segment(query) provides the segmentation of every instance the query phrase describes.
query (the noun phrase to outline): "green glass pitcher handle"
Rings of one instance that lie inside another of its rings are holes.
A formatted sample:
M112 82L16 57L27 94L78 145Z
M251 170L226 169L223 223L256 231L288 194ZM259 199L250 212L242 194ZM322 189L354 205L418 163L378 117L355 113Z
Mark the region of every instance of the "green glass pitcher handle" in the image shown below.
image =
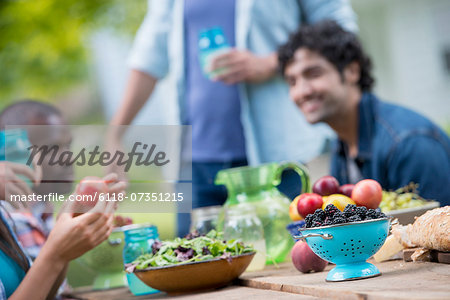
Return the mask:
M310 183L309 174L306 167L302 164L295 162L283 162L285 163L280 163L277 169L276 169L274 178L273 183L276 186L280 184L281 182L281 178L282 174L285 169L292 169L297 173L298 173L301 179L302 189L301 188L301 193L307 193L311 192L311 188Z

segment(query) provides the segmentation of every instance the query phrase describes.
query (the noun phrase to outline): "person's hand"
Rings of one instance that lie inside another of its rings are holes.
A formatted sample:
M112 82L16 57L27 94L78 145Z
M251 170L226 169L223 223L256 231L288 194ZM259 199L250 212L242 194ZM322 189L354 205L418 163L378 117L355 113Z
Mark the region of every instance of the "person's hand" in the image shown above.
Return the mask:
M118 174L114 173L110 173L105 176L101 179L108 185L108 191L106 191L110 194L115 194L116 196L121 193L124 197L126 193L126 191L125 191L128 186L128 182L124 181L119 178ZM116 204L115 209L117 208L117 202L113 202Z
M66 211L61 213L42 250L41 251L43 256L58 264L65 264L92 249L108 238L113 228L113 214L115 210L115 206L114 202L98 201L95 207L87 213L74 218L72 213ZM75 202L70 202L67 208L70 212L70 205L74 205Z
M210 68L212 72L220 70L218 75L212 78L215 80L222 81L228 84L233 84L241 82L249 82L256 83L266 81L276 74L278 64L276 54L272 54L268 56L258 56L246 50L238 50L234 49L213 59Z
M128 182L120 181L116 173L111 173L100 179L105 182L107 186L107 190L103 192L116 195L110 198L117 198L119 193L125 196L126 193L127 183ZM70 201L65 201L62 206L58 215L57 218L64 213L78 213L85 210L84 209L87 207L83 207L83 205L77 202L73 203ZM75 190L71 197L76 198L76 191L79 187L75 187ZM114 210L117 209L117 201L111 201L114 205Z
M70 213L64 213L60 216L38 256L14 292L8 299L53 299L56 292L64 277L65 271L70 261L82 255L107 239L113 228L113 215L114 209L113 202L99 201L90 213L75 217Z
M32 194L32 190L23 179L19 178L18 175L22 175L30 179L33 184L37 185L40 183L42 175L41 167L35 164L33 169L24 164L20 164L7 161L0 161L0 199L8 201L13 207L17 209L22 208L26 206L26 202L11 201L11 195L28 195Z

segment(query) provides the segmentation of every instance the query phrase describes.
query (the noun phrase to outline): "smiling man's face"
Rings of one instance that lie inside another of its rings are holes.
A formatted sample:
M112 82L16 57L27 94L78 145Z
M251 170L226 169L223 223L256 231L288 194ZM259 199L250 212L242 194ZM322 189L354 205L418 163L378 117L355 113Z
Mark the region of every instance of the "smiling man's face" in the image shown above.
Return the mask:
M285 77L289 85L291 98L302 111L307 121L312 124L320 122L330 123L337 118L348 109L350 104L347 100L349 95L351 85L346 79L345 69L343 77L331 63L322 56L315 52L305 48L300 48L295 53L292 61L287 66L285 70Z

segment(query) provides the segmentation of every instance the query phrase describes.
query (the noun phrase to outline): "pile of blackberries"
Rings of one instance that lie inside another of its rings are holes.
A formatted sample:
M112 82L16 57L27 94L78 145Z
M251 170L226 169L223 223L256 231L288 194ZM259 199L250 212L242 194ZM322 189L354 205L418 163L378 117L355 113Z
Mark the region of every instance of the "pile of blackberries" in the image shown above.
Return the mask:
M379 208L375 209L368 209L363 206L356 207L358 206L352 204L348 204L342 213L336 206L330 204L326 206L325 210L318 209L312 214L307 215L305 219L306 224L306 228L325 226L338 224L355 222L374 219L385 218L386 216Z

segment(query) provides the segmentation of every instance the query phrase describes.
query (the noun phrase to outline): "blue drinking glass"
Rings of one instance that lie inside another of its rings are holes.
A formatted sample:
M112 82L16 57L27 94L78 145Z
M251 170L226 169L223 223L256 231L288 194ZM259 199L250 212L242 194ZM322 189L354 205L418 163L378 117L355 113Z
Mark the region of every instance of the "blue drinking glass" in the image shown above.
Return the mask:
M123 256L124 264L131 263L142 254L151 253L153 243L159 239L158 231L156 226L145 224L132 224L134 225L124 226L123 229L125 237L125 244L123 252ZM134 274L126 273L129 289L135 296L157 293L159 291L150 287L145 284Z

